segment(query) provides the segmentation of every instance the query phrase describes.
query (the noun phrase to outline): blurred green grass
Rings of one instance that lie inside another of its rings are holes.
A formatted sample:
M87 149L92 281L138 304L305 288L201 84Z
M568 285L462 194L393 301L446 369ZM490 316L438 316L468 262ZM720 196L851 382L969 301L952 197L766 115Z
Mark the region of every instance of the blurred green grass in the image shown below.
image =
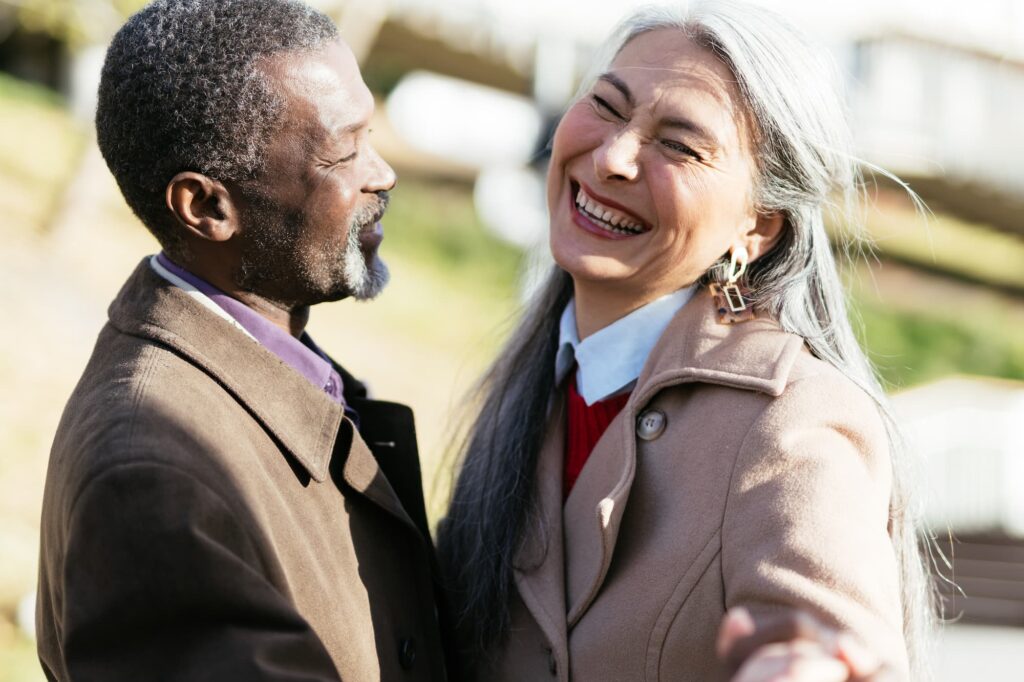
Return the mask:
M83 128L65 112L61 98L45 89L21 82L0 72L0 185L0 212L6 224L34 231L45 229L59 205L62 189L72 176L86 140Z
M438 276L462 288L471 288L486 296L503 296L516 288L522 262L522 254L518 249L496 239L487 232L477 216L470 197L471 188L465 184L432 182L421 179L400 180L385 221L394 253L435 269Z
M891 389L901 389L953 374L968 374L1024 380L1024 336L1019 326L1016 334L1003 323L990 317L967 317L964 310L958 316L955 311L946 312L896 310L875 300L859 298L852 305L862 320L860 339L885 386Z
M0 622L0 630L4 630L0 635L0 682L42 682L45 678L40 666L36 653L34 642L14 630L13 626L4 622Z

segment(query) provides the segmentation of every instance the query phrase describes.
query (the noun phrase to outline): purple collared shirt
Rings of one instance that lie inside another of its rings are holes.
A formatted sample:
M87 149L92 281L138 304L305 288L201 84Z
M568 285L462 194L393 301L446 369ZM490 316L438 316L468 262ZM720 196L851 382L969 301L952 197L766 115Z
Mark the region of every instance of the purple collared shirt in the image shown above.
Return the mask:
M211 300L233 319L258 342L324 392L336 402L346 407L346 414L352 418L356 415L344 404L342 379L325 353L317 346L306 331L298 339L286 332L243 303L231 297L204 280L174 263L162 251L156 258L160 266L193 287Z

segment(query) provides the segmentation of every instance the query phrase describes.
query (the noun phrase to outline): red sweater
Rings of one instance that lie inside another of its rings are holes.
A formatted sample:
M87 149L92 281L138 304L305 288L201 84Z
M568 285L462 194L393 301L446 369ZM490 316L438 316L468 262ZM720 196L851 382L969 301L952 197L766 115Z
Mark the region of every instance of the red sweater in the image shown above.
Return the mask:
M583 398L578 394L575 373L568 380L568 400L566 442L566 453L563 480L563 496L567 498L594 447L612 421L627 403L630 393L626 392L606 399L587 406Z

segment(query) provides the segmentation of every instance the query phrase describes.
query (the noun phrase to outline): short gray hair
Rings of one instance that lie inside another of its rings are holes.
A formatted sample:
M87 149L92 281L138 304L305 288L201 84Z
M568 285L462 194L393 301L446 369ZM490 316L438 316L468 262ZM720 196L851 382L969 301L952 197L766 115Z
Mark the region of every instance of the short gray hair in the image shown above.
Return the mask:
M780 212L787 225L777 246L748 267L747 282L759 307L786 330L804 338L815 356L833 365L874 398L889 429L894 475L890 516L891 536L900 567L906 639L915 680L925 677L923 647L932 618L932 596L917 539L917 508L911 500L910 468L883 391L852 330L841 282L825 225L830 213L856 238L861 227L857 207L862 194L862 162L856 158L834 62L783 18L768 10L732 0L707 0L682 9L655 7L639 9L622 22L605 43L580 91L585 94L628 41L651 30L671 28L715 53L733 72L753 128L751 132L756 166L754 202L758 212ZM553 369L559 317L572 292L572 280L557 266L532 302L521 325L482 380L479 391L480 416L469 431L462 454L463 463L448 517L439 529L439 546L470 642L477 651L507 633L512 557L526 528L534 522L531 490L537 450L544 436L546 407L554 386ZM703 282L722 279L726 262L712 266Z
M96 123L99 147L128 204L164 247L175 252L180 245L163 198L167 183L180 171L195 171L221 181L241 182L255 178L261 170L267 141L280 117L282 105L259 66L261 61L280 53L315 50L338 36L337 28L327 16L295 0L156 0L131 17L115 36L107 52L100 83Z

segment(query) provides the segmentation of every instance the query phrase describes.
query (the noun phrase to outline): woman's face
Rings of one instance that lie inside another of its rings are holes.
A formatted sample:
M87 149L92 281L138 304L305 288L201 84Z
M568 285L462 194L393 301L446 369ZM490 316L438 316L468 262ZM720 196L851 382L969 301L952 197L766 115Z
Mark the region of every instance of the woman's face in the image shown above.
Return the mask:
M714 54L671 29L660 29L640 35L625 45L605 75L567 112L555 133L548 182L548 199L551 218L551 246L555 260L580 283L614 285L614 291L646 302L692 283L733 246L748 245L747 236L759 224L752 203L754 169L739 92L730 71Z

